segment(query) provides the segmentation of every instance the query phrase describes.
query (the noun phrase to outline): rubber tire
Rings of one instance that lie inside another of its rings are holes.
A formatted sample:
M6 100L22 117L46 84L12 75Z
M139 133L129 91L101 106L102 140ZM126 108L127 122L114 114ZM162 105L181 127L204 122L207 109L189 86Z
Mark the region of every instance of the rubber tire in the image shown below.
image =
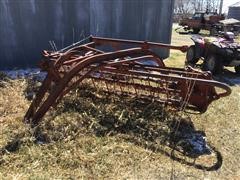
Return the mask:
M205 71L209 71L213 74L218 74L222 72L223 68L223 66L221 60L214 55L209 55L204 61L204 66L203 66Z
M199 33L201 29L197 28L193 28L193 34L198 34Z
M185 63L186 65L195 66L199 59L196 57L196 47L195 45L191 45L188 49L186 55L186 59Z
M217 34L218 33L216 28L214 27L213 26L210 30L210 36L216 36Z
M240 65L236 66L234 68L237 75L240 75Z

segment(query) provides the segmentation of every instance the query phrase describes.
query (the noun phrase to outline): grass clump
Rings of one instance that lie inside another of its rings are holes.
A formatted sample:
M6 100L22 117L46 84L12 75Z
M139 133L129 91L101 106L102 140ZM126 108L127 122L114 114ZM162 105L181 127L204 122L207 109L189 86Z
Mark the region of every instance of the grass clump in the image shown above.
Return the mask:
M50 110L38 127L32 129L21 121L29 106L32 94L39 87L39 83L28 79L14 80L8 80L4 79L4 86L0 86L0 179L7 179L134 179L238 179L240 166L239 167L240 156L239 152L240 146L239 140L240 136L239 131L239 106L240 90L238 85L231 86L233 91L230 96L214 102L210 105L206 113L199 115L184 115L172 112L162 105L153 101L143 101L137 98L123 97L104 93L87 85L83 86L67 95L55 110ZM192 147L183 143L182 139L186 138L186 132L206 134L207 139L215 153L195 157L191 152ZM171 58L165 61L167 66L184 67L185 55L172 50ZM182 36L174 33L174 41L176 45L191 44L190 35Z
M1 119L2 126L1 133L1 138L0 176L15 177L26 178L30 177L39 178L110 178L114 176L128 178L149 177L149 174L138 170L142 170L154 163L155 165L151 173L152 178L159 177L162 171L156 171L159 167L158 163L162 162L171 163L171 158L174 150L175 160L194 166L192 162L196 157L191 156L191 146L185 147L179 143L182 139L185 132L195 132L196 130L190 118L170 111L161 104L154 101L144 101L141 99L121 96L107 93L84 84L74 91L67 95L55 110L51 110L40 124L33 129L21 122L30 102L25 95L26 88L30 92L31 82L23 79L21 80L16 80L1 89L1 98L0 100L5 117ZM161 169L168 172L160 177L168 177L172 170L161 167ZM207 162L210 166L216 162Z

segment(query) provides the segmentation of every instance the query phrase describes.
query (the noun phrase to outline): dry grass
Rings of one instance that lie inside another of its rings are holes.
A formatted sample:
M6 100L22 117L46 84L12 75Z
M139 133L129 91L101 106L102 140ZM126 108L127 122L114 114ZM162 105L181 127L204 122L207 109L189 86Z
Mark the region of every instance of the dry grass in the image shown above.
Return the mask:
M240 116L240 89L238 85L232 86L233 93L228 97L212 103L207 112L201 115L189 115L173 113L155 102L143 102L137 99L123 98L116 96L110 96L100 91L95 91L86 86L73 92L64 98L63 102L58 107L56 111L50 111L40 126L32 129L21 121L30 103L25 97L25 92L28 87L29 82L25 80L11 80L3 79L0 86L0 147L2 147L0 159L0 179L47 179L51 178L60 179L164 179L239 179L240 175L240 142L239 124ZM181 138L181 132L194 131L204 131L209 144L217 151L209 156L201 156L196 158L182 155L175 150L176 146L176 139ZM170 66L183 67L184 63L184 55L173 50L171 57L165 63ZM178 131L175 126L178 121L182 122Z

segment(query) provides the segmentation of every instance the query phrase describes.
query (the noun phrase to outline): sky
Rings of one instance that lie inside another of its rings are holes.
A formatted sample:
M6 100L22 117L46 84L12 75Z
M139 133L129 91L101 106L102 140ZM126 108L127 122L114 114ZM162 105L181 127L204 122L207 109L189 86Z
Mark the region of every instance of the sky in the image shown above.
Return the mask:
M228 6L233 4L237 2L240 2L240 0L223 0L223 11L224 13L228 11Z

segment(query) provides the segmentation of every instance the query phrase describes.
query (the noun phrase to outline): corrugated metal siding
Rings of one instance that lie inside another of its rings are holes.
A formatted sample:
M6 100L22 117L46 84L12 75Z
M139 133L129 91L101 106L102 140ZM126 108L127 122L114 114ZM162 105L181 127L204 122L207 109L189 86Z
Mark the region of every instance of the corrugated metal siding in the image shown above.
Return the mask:
M91 0L90 6L91 14L91 23L90 28L93 35L108 37L122 38L140 40L146 40L159 42L170 43L172 20L172 15L174 0L147 0L131 1L121 0L107 1ZM163 57L168 57L168 51L160 51L160 55Z
M0 69L15 67L24 67L36 65L41 56L41 50L46 49L50 49L49 40L54 40L58 48L71 44L73 41L73 31L75 35L75 41L79 40L81 34L89 35L90 29L89 22L90 24L89 9L89 0L69 0L71 1L63 0L0 0Z
M228 16L228 18L232 18L240 20L240 6L231 6L233 7L229 7Z
M174 0L85 0L25 0L21 1L11 0L0 0L0 69L12 67L25 67L34 65L39 61L40 55L42 49L50 49L49 40L53 40L58 48L68 45L83 38L83 35L87 36L91 34L108 37L132 39L156 41L159 42L170 43L171 31L171 23ZM169 51L163 51L162 56L166 57Z

